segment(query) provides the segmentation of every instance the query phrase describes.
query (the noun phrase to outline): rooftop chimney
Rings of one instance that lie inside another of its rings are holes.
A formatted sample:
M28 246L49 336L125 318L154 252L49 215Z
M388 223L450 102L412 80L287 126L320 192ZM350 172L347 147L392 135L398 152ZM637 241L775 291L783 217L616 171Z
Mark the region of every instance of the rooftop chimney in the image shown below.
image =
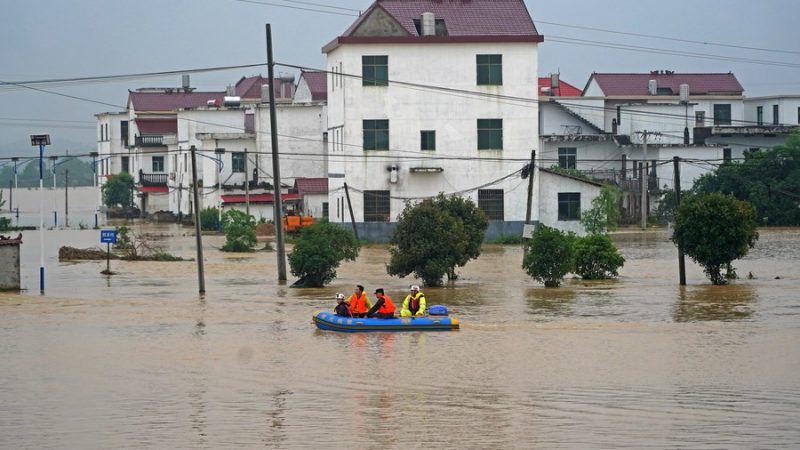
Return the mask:
M430 12L426 12L421 14L421 24L422 36L436 36L435 21L435 17L434 13Z

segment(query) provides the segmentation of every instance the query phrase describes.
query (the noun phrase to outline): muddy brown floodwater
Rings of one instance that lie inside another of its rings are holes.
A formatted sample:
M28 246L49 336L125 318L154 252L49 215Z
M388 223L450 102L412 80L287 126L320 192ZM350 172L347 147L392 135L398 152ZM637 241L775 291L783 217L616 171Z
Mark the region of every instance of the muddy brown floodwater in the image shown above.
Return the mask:
M195 263L111 262L112 278L101 275L105 262L60 263L54 259L59 245L89 247L99 241L98 231L47 231L46 295L38 294L38 232L25 232L23 250L23 293L0 293L0 448L376 448L798 448L800 444L800 234L797 229L761 230L761 239L746 259L734 263L741 279L726 287L711 287L698 267L687 260L689 286L678 287L676 251L663 232L621 233L613 236L627 260L619 280L604 282L567 281L561 289L545 289L528 278L520 267L521 248L486 246L481 258L466 265L456 286L426 290L429 304L446 304L462 323L460 332L345 334L315 330L310 320L314 310L332 307L335 291L350 292L355 283L364 284L370 293L382 286L398 303L413 280L386 277L387 247L364 247L357 262L342 264L332 285L323 289L292 289L277 282L275 253L223 254L221 237L204 237L207 294L199 298ZM137 232L148 231L173 254L194 257L194 239L190 230L169 226L135 226Z

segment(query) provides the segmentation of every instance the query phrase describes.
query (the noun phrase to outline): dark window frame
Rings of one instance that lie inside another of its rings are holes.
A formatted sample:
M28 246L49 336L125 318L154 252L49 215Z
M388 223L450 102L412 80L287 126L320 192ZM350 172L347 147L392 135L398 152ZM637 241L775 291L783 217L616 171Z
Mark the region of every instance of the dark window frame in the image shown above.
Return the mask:
M130 157L128 156L122 156L121 159L121 171L124 172L130 173Z
M495 220L504 221L504 191L501 189L480 189L478 192L478 206L486 215L489 220Z
M723 148L723 162L731 162L732 158L732 149L730 148Z
M245 173L245 152L231 152L231 169L232 173Z
M391 216L391 210L390 191L386 190L365 190L363 193L363 210L364 222L390 222Z
M762 126L764 125L763 114L763 106L757 106L756 111L757 124L758 126Z
M153 173L163 173L165 170L165 165L164 156L151 156L151 168Z
M476 57L476 71L477 85L490 85L499 86L503 84L502 69L502 54L478 54Z
M420 150L425 151L436 151L436 134L435 130L420 130Z
M558 221L579 221L581 213L581 194L578 192L565 192L567 193L558 192Z
M778 104L774 104L773 107L773 125L778 125L780 124L779 115L780 109Z
M503 119L477 119L477 150L503 150Z
M388 86L388 55L362 55L362 86Z
M567 169L577 169L577 147L558 147L558 163L559 167Z
M730 125L732 118L732 109L731 104L713 104L714 124L715 126L722 125Z
M389 119L366 119L362 121L363 133L363 150L373 150L384 151L389 150L390 146L389 133Z

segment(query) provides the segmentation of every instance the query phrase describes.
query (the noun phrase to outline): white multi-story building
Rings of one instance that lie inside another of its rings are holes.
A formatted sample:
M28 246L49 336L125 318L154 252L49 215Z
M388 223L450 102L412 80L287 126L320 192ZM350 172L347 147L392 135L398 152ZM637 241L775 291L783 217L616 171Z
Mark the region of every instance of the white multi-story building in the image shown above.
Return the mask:
M395 222L407 201L433 196L441 192L469 195L493 221L520 222L525 219L527 204L527 182L512 174L525 165L538 142L537 68L538 64L538 45L542 40L522 0L423 1L377 0L346 31L323 48L330 73L328 80L328 172L330 188L330 218L336 222L350 222L345 190L346 183L356 223Z

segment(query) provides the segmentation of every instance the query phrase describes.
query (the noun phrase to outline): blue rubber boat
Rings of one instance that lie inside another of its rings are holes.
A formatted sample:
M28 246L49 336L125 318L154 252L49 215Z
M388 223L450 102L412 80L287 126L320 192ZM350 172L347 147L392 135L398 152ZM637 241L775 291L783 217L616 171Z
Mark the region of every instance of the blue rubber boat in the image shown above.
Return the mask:
M459 323L456 318L447 316L408 317L389 319L365 318L353 318L338 316L329 311L319 311L313 314L313 321L319 329L332 331L347 332L406 331L451 331L459 329Z

